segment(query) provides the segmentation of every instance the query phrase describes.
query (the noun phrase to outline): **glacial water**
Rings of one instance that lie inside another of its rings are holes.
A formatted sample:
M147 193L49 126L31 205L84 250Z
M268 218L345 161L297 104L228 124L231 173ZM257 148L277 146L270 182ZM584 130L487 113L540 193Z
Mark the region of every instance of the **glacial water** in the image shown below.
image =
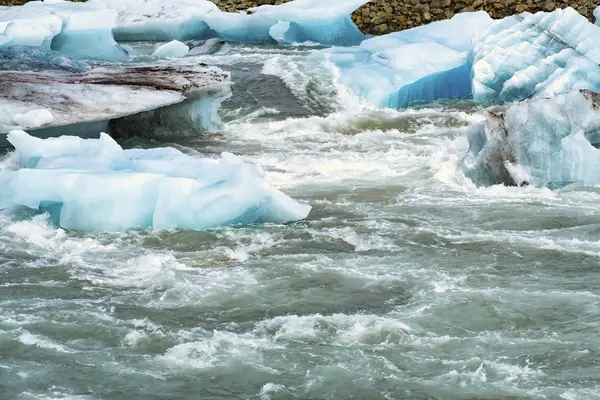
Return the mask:
M480 108L467 102L429 105L398 111L367 108L336 83L336 71L317 55L318 48L281 48L234 46L229 54L197 57L200 61L232 71L233 97L222 105L223 130L192 137L174 131L172 138L124 140L121 145L149 147L171 145L188 153L214 157L227 150L265 167L268 183L314 208L306 221L290 224L217 229L203 232L152 230L112 234L82 233L54 228L44 215L0 213L0 399L141 399L600 399L600 244L599 187L569 187L554 191L535 188L477 187L462 175L457 164L467 149L467 124L481 119Z

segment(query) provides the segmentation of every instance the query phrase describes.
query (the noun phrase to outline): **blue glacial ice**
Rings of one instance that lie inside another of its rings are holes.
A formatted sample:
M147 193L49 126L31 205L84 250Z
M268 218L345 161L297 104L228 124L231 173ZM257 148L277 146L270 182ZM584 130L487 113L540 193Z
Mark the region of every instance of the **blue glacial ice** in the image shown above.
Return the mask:
M0 47L0 71L24 71L62 73L83 73L89 71L90 67L86 62L66 56L59 52L53 51L39 46L12 45L4 47Z
M339 47L323 50L327 59L339 70L339 83L351 89L356 95L374 106L396 108L403 107L415 102L457 98L467 98L471 96L470 72L468 58L474 37L487 29L492 20L486 12L461 13L448 20L436 22L427 25L366 40L358 46L350 47Z
M306 218L312 207L297 202L265 182L261 167L247 163L232 154L223 153L219 160L204 159L188 156L173 148L164 148L123 150L110 136L103 133L99 139L84 139L67 136L46 140L33 137L22 131L14 131L8 134L8 140L16 147L14 166L0 169L0 208L23 206L51 214L51 219L64 228L88 231L119 231L138 228L174 228L198 230L222 226L261 223L283 223Z
M588 185L600 185L600 149L596 148L600 145L600 95L587 91L572 91L565 94L523 102L513 105L503 112L487 112L485 122L471 125L469 135L470 148L462 161L462 171L477 184L486 185L502 183L508 185L522 185L526 184L542 187L556 188L571 184Z
M18 7L12 7L8 10L0 9L0 30L4 30L0 38L0 46L15 45L23 45L42 46L48 49L56 50L66 55L79 58L100 59L114 61L128 61L128 55L115 41L111 30L118 25L118 14L115 10L99 7L86 3L75 3L56 0L51 2L33 1Z
M479 102L504 101L516 101L536 97L545 97L577 89L587 89L600 92L600 27L591 23L571 7L547 13L542 11L535 14L526 13L505 18L492 24L487 32L479 37L474 46L472 64L473 99Z
M119 13L119 25L114 30L116 39L122 41L145 40L158 40L163 41L178 40L182 41L194 39L200 40L217 37L226 41L262 43L288 43L313 42L328 45L351 45L360 43L365 37L351 21L350 14L369 0L299 0L274 6L266 5L250 9L248 13L233 13L221 12L215 4L207 0L90 0L90 4L115 10Z

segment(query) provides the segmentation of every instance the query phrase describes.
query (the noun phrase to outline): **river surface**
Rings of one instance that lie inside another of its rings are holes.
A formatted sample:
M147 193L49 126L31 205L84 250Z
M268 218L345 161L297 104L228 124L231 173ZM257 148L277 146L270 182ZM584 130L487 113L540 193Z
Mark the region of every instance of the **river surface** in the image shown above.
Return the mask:
M267 182L313 208L307 220L289 224L217 229L203 232L152 230L121 233L82 233L53 227L44 215L0 213L0 399L264 399L600 399L600 188L570 187L554 191L536 188L478 187L463 176L457 165L467 149L467 125L482 118L478 107L468 103L445 103L398 111L367 108L336 83L336 72L320 57L318 48L234 46L228 54L200 57L202 61L232 71L233 97L222 105L223 129L193 137L174 136L163 140L129 139L122 143L125 147L171 145L188 153L214 157L227 150L265 167Z

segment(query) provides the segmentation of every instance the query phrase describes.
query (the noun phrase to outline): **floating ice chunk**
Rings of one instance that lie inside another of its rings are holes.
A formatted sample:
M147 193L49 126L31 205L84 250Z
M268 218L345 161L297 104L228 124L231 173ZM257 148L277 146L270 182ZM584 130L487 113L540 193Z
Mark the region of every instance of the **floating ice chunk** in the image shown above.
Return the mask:
M61 31L62 25L62 19L41 8L23 7L0 7L0 46L18 45L42 46L49 50L52 39Z
M19 125L25 128L38 128L46 124L53 122L54 118L52 114L49 110L45 109L38 109L36 110L32 110L25 113L18 113L13 116L13 121Z
M447 98L462 98L471 96L470 73L468 62L468 56L473 38L485 30L491 22L491 18L484 12L458 14L450 20L435 22L427 25L366 40L356 47L335 47L324 51L327 57L339 70L339 83L350 88L361 98L376 106L397 108L419 101L429 101Z
M156 57L167 58L181 58L187 55L189 51L188 45L176 40L172 41L167 43L160 46L156 49L152 55Z
M50 213L52 219L64 228L92 231L118 231L135 228L162 228L205 229L226 225L243 225L257 223L282 223L306 218L311 206L301 204L265 183L261 169L230 154L223 154L220 160L201 159L189 156L171 148L124 150L105 133L98 139L82 139L75 137L64 137L46 140L34 138L21 131L12 131L7 137L15 147L20 162L17 170L0 169L0 208L24 206Z
M537 96L544 97L566 92L573 89L587 89L600 92L600 28L590 22L571 8L566 8L547 13L542 11L535 14L524 13L495 22L484 35L480 36L474 47L472 66L473 97L478 102L522 100Z
M360 43L365 37L353 23L350 16L357 9L370 0L297 0L278 5L265 5L249 9L250 14L238 13L211 13L206 20L209 26L224 40L239 42L249 42L268 43L272 42L291 43L313 42L328 45L346 46Z
M41 72L64 73L82 73L87 71L91 68L85 61L74 59L55 51L48 50L42 47L19 45L13 45L6 47L0 47L0 71L26 71Z
M470 128L469 139L470 147L462 162L462 168L465 174L478 184L487 185L501 183L508 185L522 185L526 184L554 188L574 183L589 185L600 185L600 150L596 148L600 143L600 95L587 91L572 91L555 97L534 100L513 105L504 112L486 112L486 122L474 125Z
M214 12L221 12L215 4L207 0L91 0L88 2L94 5L116 10L119 16L119 24L114 30L115 40L124 41L151 40L157 41L205 39L217 36L205 22L207 15Z

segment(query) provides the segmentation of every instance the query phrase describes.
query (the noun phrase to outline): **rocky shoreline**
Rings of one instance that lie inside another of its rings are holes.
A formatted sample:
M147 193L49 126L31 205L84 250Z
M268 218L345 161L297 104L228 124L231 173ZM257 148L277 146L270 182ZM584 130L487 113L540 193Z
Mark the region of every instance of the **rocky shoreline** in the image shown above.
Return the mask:
M552 11L558 8L572 7L593 22L593 12L597 4L597 0L528 0L524 1L512 0L374 0L361 7L352 14L352 19L361 31L368 34L379 35L407 29L440 20L449 19L457 13L484 10L493 18L497 19L523 12ZM266 4L282 4L288 0L259 0L255 1L239 0L212 0L222 11L235 12ZM28 0L0 0L0 5L20 5L28 2Z

